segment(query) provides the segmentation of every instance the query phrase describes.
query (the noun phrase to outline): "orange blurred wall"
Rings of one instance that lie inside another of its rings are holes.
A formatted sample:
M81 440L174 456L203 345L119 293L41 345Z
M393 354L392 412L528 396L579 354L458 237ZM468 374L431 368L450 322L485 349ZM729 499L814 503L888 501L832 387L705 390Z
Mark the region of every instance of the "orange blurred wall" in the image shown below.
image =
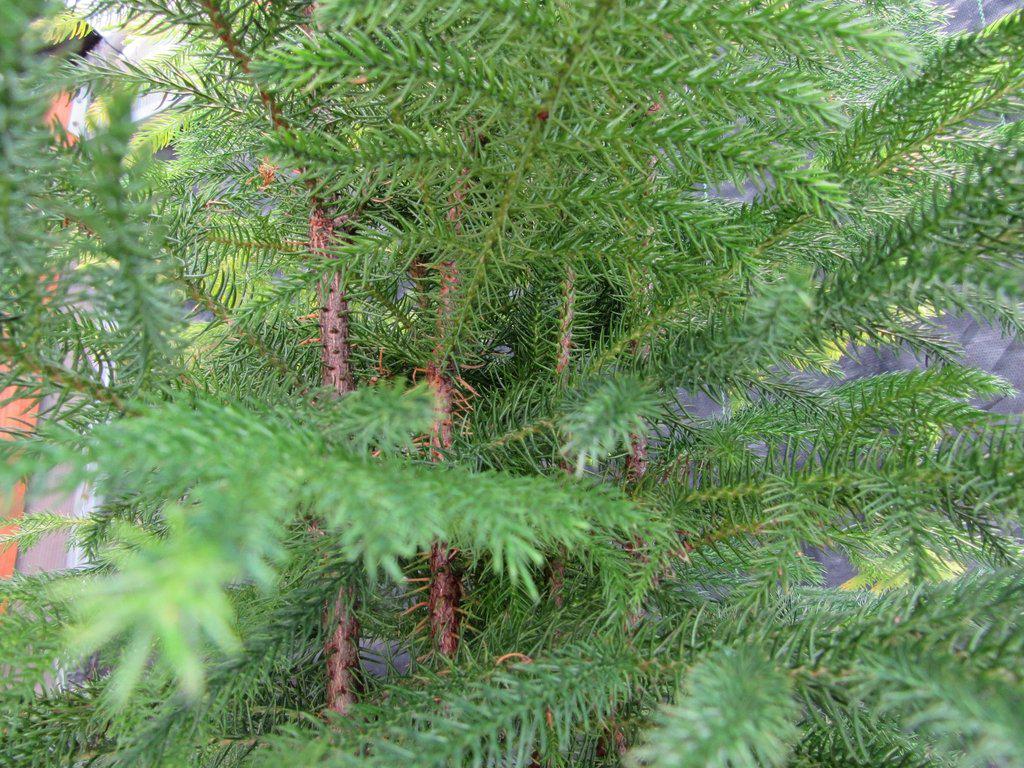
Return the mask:
M17 390L12 386L0 392L0 402L6 403L0 407L0 439L11 439L10 431L30 431L35 428L38 416L38 401L33 400L29 401L13 399L6 402L17 395ZM4 493L0 498L0 518L21 518L24 512L25 483L19 481L11 491ZM17 553L16 544L10 544L0 552L0 578L8 578L13 574ZM0 528L0 535L10 534L16 530L16 524L10 524Z
M17 388L9 387L0 394L0 439L12 439L10 432L32 431L37 424L39 407L38 400L17 400ZM10 491L0 490L0 519L18 519L24 515L25 484L21 481ZM61 126L66 132L71 114L73 98L71 94L60 94L53 100L45 118L48 125ZM13 574L17 555L17 548L14 543L0 550L0 578L8 578ZM10 534L17 529L17 523L12 523L0 528L0 535ZM68 134L66 139L69 143L74 141L74 137ZM0 362L0 370L4 370L2 362Z

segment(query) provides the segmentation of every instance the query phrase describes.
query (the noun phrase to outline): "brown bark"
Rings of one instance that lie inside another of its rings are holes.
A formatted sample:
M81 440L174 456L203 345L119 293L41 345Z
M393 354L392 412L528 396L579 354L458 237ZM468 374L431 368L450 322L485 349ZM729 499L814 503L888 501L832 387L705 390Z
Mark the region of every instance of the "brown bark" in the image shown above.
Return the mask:
M328 679L327 688L327 708L344 715L356 697L359 662L359 624L354 612L353 598L347 587L341 587L335 599L334 612L335 628L326 647ZM335 272L326 278L321 288L319 327L322 344L322 384L341 396L355 389L349 361L348 303L342 290L340 274ZM218 0L199 0L217 36L245 74L251 74L251 58L242 48ZM314 257L325 258L329 256L328 249L333 238L336 220L326 213L320 203L315 198L309 221L309 247ZM273 96L258 85L256 89L274 128L287 128L288 124ZM265 183L266 175L261 171Z
M564 589L565 563L562 557L550 558L548 565L549 587L550 598L557 608L562 608L564 605Z
M441 654L450 658L457 653L460 640L460 606L463 593L461 579L454 562L456 553L445 541L433 542L430 554L430 587L428 600L431 637ZM448 261L440 265L441 275L440 304L438 308L437 327L438 344L433 359L427 368L427 381L435 393L437 412L432 428L429 442L431 460L437 462L443 461L445 451L452 446L452 424L453 386L441 360L441 345L446 322L453 308L453 295L458 285L458 274L454 262Z
M438 346L435 350L435 359L438 365L442 364L436 359L440 354L440 344L447 325L454 309L454 296L459 284L458 270L454 261L445 261L440 264L440 304L438 308L437 328Z
M454 294L459 284L458 268L453 260L440 263L440 298L436 320L436 345L426 371L428 383L436 395L437 411L429 441L430 459L435 462L444 461L444 452L452 445L454 387L447 371L443 352L445 336L454 307ZM435 645L443 656L451 658L456 655L460 641L460 610L463 591L461 577L455 565L456 550L450 548L447 542L437 541L432 544L429 558L430 582L428 601L430 634ZM470 185L469 168L463 168L454 187L446 217L457 235L462 233L463 203ZM414 274L414 280L421 276Z
M648 439L644 433L635 433L630 436L630 453L626 460L626 480L628 484L634 485L640 482L646 475L648 468ZM641 563L646 563L650 560L644 552L646 544L643 538L638 536L625 544L625 549ZM628 620L631 627L635 627L640 622L641 614L632 614Z
M360 625L355 613L356 599L351 587L341 586L335 598L332 611L327 612L328 618L334 622L334 628L326 645L327 671L326 701L328 710L345 715L357 698L358 688ZM350 364L349 325L349 309L341 284L341 276L337 270L325 277L321 289L321 303L319 313L319 327L322 345L322 363L321 384L339 396L354 390L355 386ZM312 254L319 258L329 258L329 247L334 237L336 220L325 212L321 205L314 205L309 222L309 244Z
M563 302L560 326L559 348L555 371L558 376L562 374L569 365L571 352L573 344L573 325L575 310L576 295L575 288L575 273L570 265L566 271L566 275L563 285Z
M612 745L617 755L621 758L625 756L628 751L628 744L622 729L615 725L611 733L607 733L602 734L598 741L596 749L596 756L600 758L604 758L608 757Z
M350 363L349 324L349 306L341 284L341 275L337 270L324 277L321 287L321 303L319 311L319 324L322 346L322 385L340 395L350 392L355 388ZM309 242L312 253L321 258L329 258L328 248L334 235L336 221L319 206L315 206L310 216L309 227Z
M342 586L336 596L332 615L335 625L333 633L326 646L328 679L326 688L328 709L344 716L358 699L359 641L360 625L355 612L355 595L353 590Z
M648 439L644 433L635 433L630 435L630 453L626 460L626 479L631 485L640 482L647 473L648 463Z
M431 635L440 653L449 658L454 657L458 650L460 639L460 617L459 613L462 594L461 579L454 566L455 551L443 542L436 542L431 546L430 559L430 568L431 580L428 604L429 606Z
M555 371L559 377L568 367L573 345L573 327L576 298L575 284L576 276L571 265L566 267L566 273L563 285L562 306L559 333L558 353ZM549 596L557 608L564 607L564 586L565 564L563 551L560 556L548 559ZM572 469L563 459L559 465L563 472L572 475Z
M429 440L431 462L440 462L444 460L444 451L451 447L452 441L453 420L452 415L452 384L450 380L441 370L437 364L432 362L427 366L427 381L434 395L436 407L435 416L431 429Z

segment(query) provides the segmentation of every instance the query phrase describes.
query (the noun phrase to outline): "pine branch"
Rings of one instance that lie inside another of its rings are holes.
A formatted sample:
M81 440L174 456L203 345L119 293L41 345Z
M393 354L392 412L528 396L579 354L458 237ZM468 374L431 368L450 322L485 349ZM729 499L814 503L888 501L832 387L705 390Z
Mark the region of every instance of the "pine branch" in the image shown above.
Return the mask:
M259 336L237 324L229 309L201 288L196 282L183 277L182 282L185 288L187 297L206 311L211 313L218 321L229 328L232 334L255 349L278 371L294 383L301 383L296 374L278 354L266 344Z
M217 37L223 44L230 55L236 62L244 74L251 75L251 57L243 50L232 29L231 23L224 13L219 4L219 0L198 0L209 20L212 28ZM256 89L260 99L267 111L272 125L276 129L286 129L289 125L282 115L276 100L270 93L258 85Z
M50 517L24 527L11 541L66 531L90 564L78 572L0 582L0 654L13 672L0 694L4 758L31 767L60 763L234 765L656 765L1010 765L1021 750L1021 521L1024 444L1019 418L997 414L1015 393L1005 381L956 363L957 340L938 318L951 311L1021 330L1021 14L980 33L942 39L942 16L927 0L774 2L757 0L522 2L518 0L324 0L311 17L307 0L231 4L217 0L116 0L133 30L173 34L175 53L146 62L93 62L68 75L105 101L108 87L167 96L173 111L136 126L128 99L113 99L112 123L75 148L55 148L40 125L52 72L27 34L37 0L13 0L14 22L0 32L0 222L4 381L59 400L31 437L3 444L0 485L43 477L56 495L88 482L103 503L73 527ZM920 368L846 380L846 357L866 347L922 354ZM844 553L858 575L830 590L811 547ZM174 157L156 160L146 150L171 140ZM211 322L184 323L182 300ZM41 280L68 275L51 294Z
M130 411L130 407L122 397L112 388L102 383L86 377L57 363L46 360L40 356L16 344L13 340L0 338L0 357L8 360L19 361L24 368L60 389L74 391L93 401L101 402L112 407L117 411L123 413ZM41 390L37 397L41 400L46 394ZM27 391L18 396L32 397Z
M612 4L610 0L598 0L590 11L585 25L567 47L561 66L554 76L551 85L535 112L531 114L528 133L517 159L517 165L503 185L503 192L469 278L460 294L460 309L452 319L449 333L461 331L468 315L474 309L476 296L486 281L487 260L500 245L511 207L534 155L542 140L551 115L557 116L559 102L572 75L578 58L585 50L591 38L599 29Z
M689 674L687 685L677 705L664 709L655 728L649 732L646 742L635 750L634 756L638 765L672 768L715 766L755 767L784 764L798 732L795 724L797 712L787 677L757 657L756 651L724 652L708 654Z

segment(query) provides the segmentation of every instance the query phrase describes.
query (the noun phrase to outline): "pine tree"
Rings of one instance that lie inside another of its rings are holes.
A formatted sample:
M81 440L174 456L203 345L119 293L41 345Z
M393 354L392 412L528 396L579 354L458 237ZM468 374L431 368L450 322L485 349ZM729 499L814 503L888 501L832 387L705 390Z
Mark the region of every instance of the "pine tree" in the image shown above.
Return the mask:
M126 0L116 4L133 29L174 36L180 47L158 60L68 64L41 55L29 25L52 10L37 0L8 0L0 30L1 385L44 405L39 428L3 443L0 488L22 479L62 490L87 482L103 502L88 519L33 515L2 543L26 545L55 530L68 530L89 566L0 582L0 757L12 766L733 766L1024 765L1024 575L1018 534L1024 502L1024 436L1017 420L984 409L1008 384L961 364L937 317L964 312L1022 333L1024 13L1013 13L979 33L941 38L938 13L918 0L695 0L322 0ZM55 88L88 85L99 98L93 135L73 146L54 140L42 117ZM913 350L919 369L842 381L840 358L866 348ZM841 589L825 588L814 548L843 552L859 574ZM132 124L133 97L164 92L171 106L148 124Z

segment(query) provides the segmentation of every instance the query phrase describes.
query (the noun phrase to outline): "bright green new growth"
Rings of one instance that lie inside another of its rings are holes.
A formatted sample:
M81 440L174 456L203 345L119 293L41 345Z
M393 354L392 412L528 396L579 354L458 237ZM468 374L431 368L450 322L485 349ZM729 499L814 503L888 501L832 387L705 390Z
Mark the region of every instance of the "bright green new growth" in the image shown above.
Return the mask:
M936 316L967 312L1020 334L1024 207L1024 13L1015 12L980 33L942 40L935 11L915 0L846 1L442 0L323 1L133 0L115 3L138 28L181 36L178 51L155 61L56 63L24 29L48 10L35 0L12 0L0 30L0 385L45 405L38 433L3 442L0 488L22 478L68 491L86 482L102 503L86 520L41 514L2 539L26 546L61 529L89 556L85 569L0 581L0 762L21 766L759 766L1024 766L1024 576L1018 535L1024 501L1024 432L980 406L1011 389L1000 379L961 365ZM56 144L41 119L55 87L88 83L104 99L109 119L73 148ZM327 642L346 615L360 621L364 670L355 673L358 701L344 716L328 711ZM928 368L835 382L841 353L865 347L913 349ZM440 541L453 551L460 623L440 631L429 615L438 575L426 555ZM861 574L843 590L826 589L811 547L842 550ZM339 397L322 387L322 345L348 349L354 391ZM335 273L347 303L345 332L325 340L318 314ZM171 107L151 124L131 124L131 97L156 92L171 95ZM719 417L700 417L691 403L702 393L724 404ZM442 654L437 631L455 632L456 653ZM150 157L171 141L173 158Z

